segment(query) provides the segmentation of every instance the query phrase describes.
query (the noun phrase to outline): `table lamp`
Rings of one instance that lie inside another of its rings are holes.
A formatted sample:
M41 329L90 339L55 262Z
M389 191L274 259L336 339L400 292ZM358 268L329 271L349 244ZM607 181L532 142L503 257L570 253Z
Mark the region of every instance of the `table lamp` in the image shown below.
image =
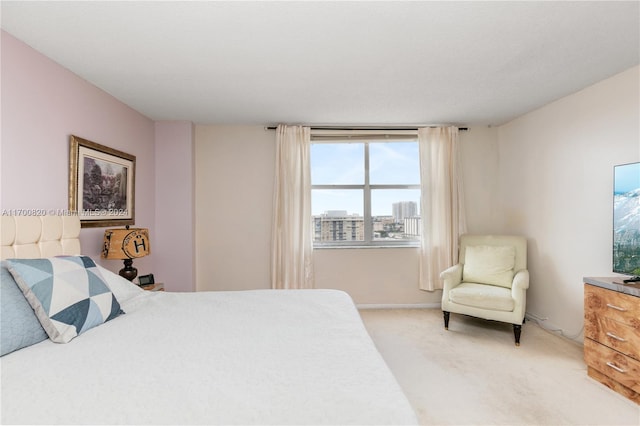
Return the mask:
M124 260L124 268L119 271L119 275L131 281L137 276L137 269L132 266L134 258L138 258L146 256L150 253L150 244L149 240L148 229L144 228L130 228L128 226L124 229L109 229L105 230L101 257L107 259L117 259Z

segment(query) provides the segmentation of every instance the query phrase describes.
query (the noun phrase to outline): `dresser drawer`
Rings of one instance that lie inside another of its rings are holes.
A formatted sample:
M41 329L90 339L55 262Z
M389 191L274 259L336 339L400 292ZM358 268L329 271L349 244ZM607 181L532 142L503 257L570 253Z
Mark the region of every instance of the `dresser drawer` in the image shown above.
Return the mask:
M637 360L640 360L640 329L622 323L606 317L600 316L593 312L585 312L585 337L589 338L616 350Z
M640 331L640 309L638 301L638 297L609 290L586 284L584 296L585 298L585 319L588 314L593 314L599 317L609 318L627 325Z
M640 392L640 361L635 360L605 346L586 338L584 341L584 353L585 363L590 367L600 372L626 387L638 393Z

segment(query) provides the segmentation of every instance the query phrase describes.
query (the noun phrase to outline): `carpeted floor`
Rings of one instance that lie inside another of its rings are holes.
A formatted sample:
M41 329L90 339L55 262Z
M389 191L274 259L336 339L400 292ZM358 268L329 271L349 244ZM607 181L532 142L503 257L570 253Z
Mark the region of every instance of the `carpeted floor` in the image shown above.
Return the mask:
M582 357L582 346L551 333L530 322L523 325L521 347L515 347L511 325L452 314L448 332L444 330L441 311L437 309L365 309L360 312L368 331L414 407L421 424L430 425L640 425L640 407L588 377Z

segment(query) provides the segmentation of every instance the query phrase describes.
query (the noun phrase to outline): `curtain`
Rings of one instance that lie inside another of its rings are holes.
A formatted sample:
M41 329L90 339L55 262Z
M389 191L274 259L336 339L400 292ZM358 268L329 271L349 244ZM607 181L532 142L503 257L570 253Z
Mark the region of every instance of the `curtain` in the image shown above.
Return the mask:
M275 289L313 288L312 252L313 248L311 220L310 136L310 127L279 125L276 130L276 163L273 208L271 276L271 286Z
M463 200L463 189L458 150L458 129L454 127L418 128L421 183L421 242L419 284L421 289L431 291L442 289L442 283L439 277L439 273L458 262L458 240L460 235L466 232L466 224Z

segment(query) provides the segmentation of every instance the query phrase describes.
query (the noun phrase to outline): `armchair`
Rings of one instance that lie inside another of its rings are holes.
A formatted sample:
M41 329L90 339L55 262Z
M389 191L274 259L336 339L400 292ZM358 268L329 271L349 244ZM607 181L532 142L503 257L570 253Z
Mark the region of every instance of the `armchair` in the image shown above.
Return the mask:
M529 286L529 274L527 268L527 238L517 236L471 235L462 235L460 239L459 256L459 263L442 272L440 276L444 283L442 299L442 307L445 329L448 329L450 312L496 321L511 323L513 327L516 347L520 345L521 326L524 322L526 303L526 292Z

